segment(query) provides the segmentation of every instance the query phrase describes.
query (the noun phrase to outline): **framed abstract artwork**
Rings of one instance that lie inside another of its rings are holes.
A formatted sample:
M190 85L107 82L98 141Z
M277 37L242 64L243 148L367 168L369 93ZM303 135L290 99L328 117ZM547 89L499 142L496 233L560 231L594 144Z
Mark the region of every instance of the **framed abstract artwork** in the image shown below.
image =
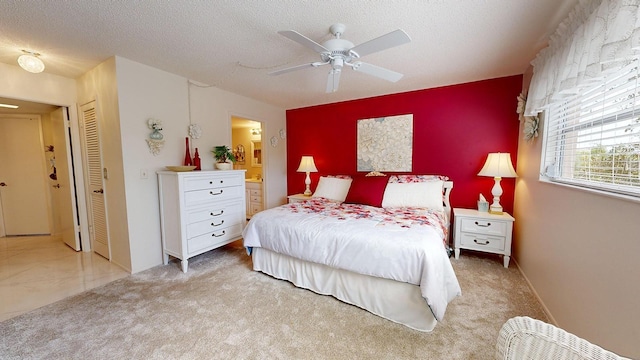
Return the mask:
M357 171L368 172L368 171L407 172L412 171L413 114L365 119L361 119L357 121Z

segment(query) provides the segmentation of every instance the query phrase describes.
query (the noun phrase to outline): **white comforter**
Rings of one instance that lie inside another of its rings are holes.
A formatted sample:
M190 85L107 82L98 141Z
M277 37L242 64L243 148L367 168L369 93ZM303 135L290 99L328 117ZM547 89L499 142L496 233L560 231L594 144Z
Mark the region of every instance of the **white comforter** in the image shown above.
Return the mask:
M391 211L362 205L339 204L320 199L285 205L255 214L243 231L244 247L259 247L304 260L367 275L385 278L418 285L436 320L442 321L448 303L462 292L443 244L444 234L442 224L433 224L434 220L443 221L443 215L434 216L429 210L415 209L404 209Z

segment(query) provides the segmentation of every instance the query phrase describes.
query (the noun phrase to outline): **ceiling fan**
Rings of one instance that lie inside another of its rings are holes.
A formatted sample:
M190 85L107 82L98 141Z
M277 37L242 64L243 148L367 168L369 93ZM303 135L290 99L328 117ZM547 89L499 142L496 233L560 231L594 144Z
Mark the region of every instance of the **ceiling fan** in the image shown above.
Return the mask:
M328 77L326 92L331 93L337 91L342 70L345 65L355 70L392 82L396 82L402 78L403 74L370 64L359 61L359 58L372 53L384 50L410 42L410 38L403 30L399 29L363 43L356 46L349 41L341 38L346 28L344 24L337 23L330 27L330 33L336 37L320 44L293 30L278 31L278 33L294 41L319 53L321 61L303 64L271 72L268 75L278 75L310 67L318 67L324 65L332 65Z

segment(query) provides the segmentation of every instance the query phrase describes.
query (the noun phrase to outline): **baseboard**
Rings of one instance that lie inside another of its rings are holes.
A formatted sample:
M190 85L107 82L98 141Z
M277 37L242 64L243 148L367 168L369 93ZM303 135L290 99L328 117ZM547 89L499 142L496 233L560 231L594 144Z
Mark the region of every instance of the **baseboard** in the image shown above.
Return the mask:
M558 323L557 322L533 286L526 275L521 268L516 260L512 257L512 261L516 266L518 270L524 278L528 286L533 293L534 295L541 305L543 310L545 314L548 318L550 323L557 327L558 327Z

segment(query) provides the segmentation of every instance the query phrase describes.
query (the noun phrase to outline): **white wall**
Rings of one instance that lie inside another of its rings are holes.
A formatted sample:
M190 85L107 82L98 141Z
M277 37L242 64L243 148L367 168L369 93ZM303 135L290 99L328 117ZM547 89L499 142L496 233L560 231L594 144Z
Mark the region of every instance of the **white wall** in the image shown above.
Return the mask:
M516 186L514 213L516 220L515 227L514 258L544 304L548 312L559 326L603 347L628 357L640 358L640 236L640 203L590 193L538 181L542 140L541 136L532 143L520 141L518 151L517 172L519 176Z
M286 171L286 139L279 139L279 131L286 128L286 114L285 110L242 96L218 89L214 87L203 88L192 86L191 91L191 107L192 121L201 125L203 131L203 137L194 143L202 150L201 154L203 169L212 169L215 161L210 151L216 145L232 145L231 136L231 115L263 122L263 175L265 191L265 207L269 208L286 203L286 188L287 184ZM275 148L269 145L269 138L278 137L278 144ZM207 139L204 134L210 134Z
M277 136L279 129L285 127L285 110L212 87L190 86L191 109L189 109L189 91L187 79L120 57L116 57L117 78L125 185L132 272L137 272L161 264L162 257L156 171L163 170L166 165L181 165L185 154L185 139L188 135L189 114L191 110L191 121L202 126L202 136L198 139L190 139L191 148L199 148L203 170L212 170L215 161L210 151L213 146L225 144L231 146L231 114L264 121L265 127ZM283 203L286 196L286 148L282 143L267 154L269 163L268 167L267 192L273 206ZM147 119L152 117L162 120L165 146L157 156L151 155L145 141L151 132L147 125ZM149 175L147 179L141 179L140 170L146 170Z
M25 71L18 66L8 65L0 62L0 77L2 84L0 87L0 96L10 98L62 106L74 107L76 102L76 87L75 80L59 76L46 73L34 74Z

